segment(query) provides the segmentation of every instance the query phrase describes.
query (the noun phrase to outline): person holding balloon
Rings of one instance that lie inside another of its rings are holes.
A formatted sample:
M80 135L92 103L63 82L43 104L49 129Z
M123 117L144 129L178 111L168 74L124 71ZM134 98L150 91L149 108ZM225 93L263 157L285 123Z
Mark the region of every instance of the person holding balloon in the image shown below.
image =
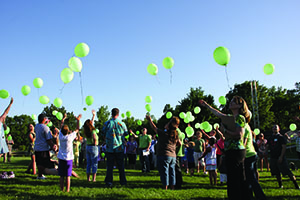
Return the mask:
M0 154L4 154L4 161L5 163L5 159L6 155L5 154L9 151L8 148L5 137L4 128L6 129L6 127L3 128L4 123L5 125L5 120L12 105L14 101L14 100L12 97L11 100L8 106L0 117Z
M181 141L179 140L178 135L177 129L179 125L180 121L178 117L172 117L169 123L168 129L164 131L160 129L158 129L154 123L149 115L146 115L146 118L149 122L151 127L158 136L159 138L157 145L156 151L157 155L157 163L160 175L160 178L163 185L163 189L167 190L169 186L173 190L176 183L175 169L176 159L176 146L180 146L181 145Z
M247 195L247 186L245 181L244 170L244 161L246 154L245 145L244 147L243 138L245 133L245 129L246 125L250 122L250 115L248 111L248 107L244 99L238 96L234 96L230 103L229 108L233 114L233 122L228 122L224 120L223 125L227 127L232 127L232 123L234 123L233 130L230 130L224 127L223 132L225 136L224 148L226 157L227 179L227 193L229 199L246 199L251 198ZM212 107L206 102L204 100L200 100L199 103L200 105L209 109L213 114L222 119L229 116Z
M28 166L27 171L26 169L25 173L30 173L31 168L32 170L32 174L35 175L36 173L36 164L34 152L34 147L36 135L34 131L34 127L33 124L29 124L28 127L28 134L27 132L29 143L28 148L28 152L31 158L31 161L29 165Z

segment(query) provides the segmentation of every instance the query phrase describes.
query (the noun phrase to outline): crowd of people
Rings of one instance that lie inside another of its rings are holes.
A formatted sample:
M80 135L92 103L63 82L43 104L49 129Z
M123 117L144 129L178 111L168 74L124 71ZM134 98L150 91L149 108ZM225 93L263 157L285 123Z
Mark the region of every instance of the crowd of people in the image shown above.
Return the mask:
M98 165L99 160L106 160L106 173L105 182L107 187L113 187L113 168L118 167L121 186L127 184L125 169L128 160L130 169L135 169L138 155L142 173L148 173L156 167L160 175L160 179L164 189L180 189L183 183L182 178L182 169L192 176L202 170L204 174L208 174L211 185L216 185L218 173L220 173L220 184L227 184L227 191L229 199L252 199L254 194L257 199L267 199L259 183L259 174L257 168L257 161L260 161L261 171L263 171L263 162L266 162L267 170L271 169L271 174L276 176L280 188L283 188L281 175L288 175L297 190L299 188L296 179L289 167L285 155L288 136L280 134L280 129L277 124L272 127L273 134L269 139L265 139L263 133L259 134L257 139L249 124L251 117L245 100L239 96L235 96L228 105L233 115L227 115L212 107L203 100L199 100L200 105L207 108L222 121L221 127L217 127L208 133L200 129L194 136L189 138L179 129L180 121L179 117L172 117L168 123L163 127L158 128L149 115L145 116L155 134L149 135L146 128L142 128L142 134L138 135L132 131L128 131L125 123L119 119L119 108L114 108L111 112L111 119L103 124L102 135L98 135L94 126L95 110L92 111L92 118L85 121L83 127L83 133L80 134L79 122L82 115L76 116L77 124L76 129L71 131L65 121L67 114L62 120L59 128L53 127L51 131L47 125L49 121L46 115L42 113L38 117L38 125L28 124L28 151L31 157L31 161L28 166L26 173L38 174L36 179L45 179L45 174L60 175L60 187L63 192L66 184L66 191L70 192L71 176L79 177L72 169L82 163L86 168L87 181L96 181ZM5 119L13 102L13 97L10 103L0 118L1 133L0 146L0 154L8 153L10 144L4 134L2 127L6 130ZM300 133L297 142L297 151L300 156ZM53 155L55 155L58 159L53 159ZM102 138L104 143L99 144ZM267 161L270 156L270 162Z

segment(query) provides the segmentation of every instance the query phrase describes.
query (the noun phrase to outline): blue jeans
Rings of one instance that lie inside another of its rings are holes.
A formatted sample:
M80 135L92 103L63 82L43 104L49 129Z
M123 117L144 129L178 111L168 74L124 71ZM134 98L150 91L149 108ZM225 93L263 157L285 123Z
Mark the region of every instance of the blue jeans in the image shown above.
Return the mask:
M119 174L120 184L122 185L126 185L127 182L125 174L124 165L124 152L113 152L115 153L106 152L107 164L107 168L105 182L107 185L111 185L113 181L113 172L114 162L116 159L117 166L119 170Z
M164 186L173 185L175 186L176 182L175 170L176 158L177 157L161 156L157 156L157 165L160 175L160 177L161 181Z
M143 150L145 149L140 149L139 152L139 157L141 165L142 171L143 172L150 172L150 164L149 155L145 156L143 156Z
M91 173L91 169L93 174L94 174L97 172L98 164L98 146L88 146L87 144L86 149L86 155L87 165L86 172L87 174Z
M253 191L257 199L259 199L259 200L263 199L267 199L260 185L257 180L255 173L256 169L255 167L257 160L257 155L246 158L245 157L244 165L245 169L246 181L250 198L253 198Z

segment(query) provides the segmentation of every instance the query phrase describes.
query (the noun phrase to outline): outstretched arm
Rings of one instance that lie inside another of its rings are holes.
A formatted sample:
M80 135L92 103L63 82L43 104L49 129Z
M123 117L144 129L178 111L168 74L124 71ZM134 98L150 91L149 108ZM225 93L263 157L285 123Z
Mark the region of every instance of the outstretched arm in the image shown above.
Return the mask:
M156 126L149 115L146 115L146 119L149 120L150 125L152 129L153 129L156 134L157 134L157 127Z
M226 116L225 114L214 108L210 106L207 102L203 100L199 100L199 104L204 107L206 107L216 116L220 118L220 117L225 116Z
M92 115L93 115L91 120L92 124L93 126L94 124L95 117L96 113L95 110L92 110Z
M219 129L220 128L216 128L217 133L219 134L221 139L224 140L225 140L225 138L223 134Z
M14 100L12 96L10 103L6 109L5 110L3 114L1 115L0 120L3 124L4 123L7 115L11 107L11 105L12 105Z
M138 136L131 130L129 130L132 135L136 138L138 138Z
M65 113L63 119L62 118L61 122L59 130L60 129L63 127L65 119L67 118L67 113Z
M80 120L82 116L80 113L76 118L77 122L77 124L75 132L79 133L80 125Z

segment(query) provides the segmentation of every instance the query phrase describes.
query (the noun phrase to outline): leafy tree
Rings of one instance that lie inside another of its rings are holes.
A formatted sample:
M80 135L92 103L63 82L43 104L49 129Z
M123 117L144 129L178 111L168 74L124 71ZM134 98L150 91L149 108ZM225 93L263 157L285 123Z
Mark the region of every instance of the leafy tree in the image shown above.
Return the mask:
M101 106L96 113L97 119L96 121L95 119L95 128L99 129L99 135L103 135L102 129L105 122L109 120L110 116L110 113L108 109L108 106ZM101 139L102 139L102 137L98 137Z

